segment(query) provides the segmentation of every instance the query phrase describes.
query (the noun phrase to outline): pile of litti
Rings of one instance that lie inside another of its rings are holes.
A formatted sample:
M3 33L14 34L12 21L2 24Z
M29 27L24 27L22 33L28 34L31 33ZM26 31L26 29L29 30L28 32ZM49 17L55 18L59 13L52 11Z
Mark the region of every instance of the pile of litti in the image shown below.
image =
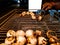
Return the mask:
M20 16L24 16L23 17L27 15L30 15L33 20L36 20L37 18L35 13L31 12L27 11L29 12L23 11L20 15ZM42 20L42 16L40 14L38 17L39 22L40 21Z
M53 36L50 34L51 30L49 30L47 31L46 36L47 36L47 38L42 35L43 34L43 31L42 30L36 30L36 31L34 31L32 29L28 29L29 30L23 31L23 30L17 30L16 32L14 30L10 30L8 31L6 36L7 36L5 40L5 43L3 43L1 45L60 45L60 43L58 42L58 38L56 36ZM49 44L48 44L49 41ZM47 38L49 38L47 39Z

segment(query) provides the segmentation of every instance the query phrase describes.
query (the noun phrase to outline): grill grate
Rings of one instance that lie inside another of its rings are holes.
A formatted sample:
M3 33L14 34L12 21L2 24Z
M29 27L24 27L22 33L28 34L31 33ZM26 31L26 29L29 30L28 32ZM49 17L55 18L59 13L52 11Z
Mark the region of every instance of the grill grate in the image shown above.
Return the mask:
M0 28L1 30L0 30L0 43L2 43L6 37L6 34L8 30L12 29L16 31L18 30L21 29L23 30L26 31L27 29L33 29L33 30L36 30L36 29L42 29L46 33L47 30L49 30L49 29L52 30L56 32L56 34L58 35L58 38L60 38L60 23L59 22L56 22L56 21L54 22L52 21L52 22L47 19L46 19L47 16L44 17L42 21L33 20L28 16L26 17L26 16L25 17L19 17L19 14L16 13L12 18L7 21L3 26L1 26L1 28ZM49 17L49 16L48 17Z

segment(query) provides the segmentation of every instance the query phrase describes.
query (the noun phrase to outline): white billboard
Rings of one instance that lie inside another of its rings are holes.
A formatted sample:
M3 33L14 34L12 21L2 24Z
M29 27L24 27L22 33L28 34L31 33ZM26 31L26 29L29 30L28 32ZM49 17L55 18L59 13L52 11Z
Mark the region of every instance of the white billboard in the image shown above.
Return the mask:
M43 0L29 0L29 3L28 8L29 6L28 10L31 11L35 12L36 11L41 9L42 1Z

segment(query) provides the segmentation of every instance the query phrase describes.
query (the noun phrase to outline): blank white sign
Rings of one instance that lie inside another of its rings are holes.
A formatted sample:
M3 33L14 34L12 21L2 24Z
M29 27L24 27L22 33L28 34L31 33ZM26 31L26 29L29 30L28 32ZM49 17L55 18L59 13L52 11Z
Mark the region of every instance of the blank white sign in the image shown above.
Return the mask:
M29 11L33 11L34 12L38 10L39 9L41 9L42 1L43 0L29 0Z

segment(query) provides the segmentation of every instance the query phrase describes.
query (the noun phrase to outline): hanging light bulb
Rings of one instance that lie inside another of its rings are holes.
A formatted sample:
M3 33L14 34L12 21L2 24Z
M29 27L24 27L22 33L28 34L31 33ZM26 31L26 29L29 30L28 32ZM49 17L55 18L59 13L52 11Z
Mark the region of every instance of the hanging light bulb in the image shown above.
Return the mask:
M19 3L20 3L20 0L16 1Z

